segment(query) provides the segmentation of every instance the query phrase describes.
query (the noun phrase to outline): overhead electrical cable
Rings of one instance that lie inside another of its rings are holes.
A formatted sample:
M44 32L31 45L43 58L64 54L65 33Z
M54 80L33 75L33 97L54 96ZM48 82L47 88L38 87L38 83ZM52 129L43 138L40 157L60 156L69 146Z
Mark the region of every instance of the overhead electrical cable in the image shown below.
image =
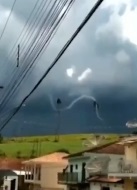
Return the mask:
M63 11L65 12L61 15L63 16L59 18L59 21L61 21L63 17L64 17L66 12L69 8L70 5L72 5L70 4L74 2L74 0L71 0L69 4L67 5L69 5L68 8L66 6L66 11ZM3 104L4 106L6 102L7 104L7 97L4 99L4 102L2 102L0 108L1 108L0 111L4 110L3 109ZM66 4L68 0L63 1L65 2L65 4L61 4L63 5L59 8L61 9L59 13L59 15L61 11L62 13L62 10ZM9 89L10 91L7 96L9 97L12 97L10 95L12 91L12 89ZM56 19L54 20L57 20L58 16L57 18L58 15L55 15ZM59 22L58 21L56 26L58 26ZM54 30L55 29L57 28L53 28L53 32ZM43 38L42 41L43 43ZM18 82L17 80L16 82ZM44 32L44 31L43 30L43 32ZM34 57L35 57L35 56L34 55ZM15 85L15 84L14 83L14 85ZM12 86L12 88L13 88L13 87Z
M34 29L37 28L41 21L43 16L48 14L46 14L49 5L51 4L52 0L47 0L45 1L42 0L40 4L36 10L37 2L35 5L24 27L26 27L22 31L19 38L13 47L15 49L14 53L16 54L14 55L9 56L9 60L5 61L8 62L10 59L10 64L7 68L11 70L11 73L9 77L9 82L7 86L7 89L9 89L12 84L12 80L13 82L15 77L16 79L16 73L20 72L18 71L20 70L16 68L14 64L11 64L11 60L15 59L15 55L17 54L17 47L14 46L21 43L21 49L20 56L21 56L23 48L23 43L26 48L28 42L29 42L34 33ZM5 97L6 91L3 92L3 97ZM10 69L11 66L15 67L13 68L15 69ZM35 11L34 13L34 9L35 7ZM39 2L41 1L36 1ZM32 24L27 24L30 23ZM26 40L26 45L25 43ZM5 75L6 77L6 72ZM31 21L32 19L32 23ZM3 63L5 63L4 61ZM55 0L54 1L55 3ZM44 2L44 5L43 3ZM12 51L11 52L12 54Z
M16 53L16 48L19 43L21 43L21 41L25 36L26 32L27 32L29 27L26 26L29 25L30 27L29 22L31 18L32 18L33 14L37 7L39 2L41 1L36 1L36 2L30 14L29 15L29 16L24 26L23 27L21 32L18 37L11 50L10 54L12 54L14 50L14 53ZM41 7L44 1L42 0L40 4ZM23 35L24 30L25 32Z
M12 89L10 89L10 93L8 93L8 97L9 95L11 99L11 94L10 96ZM65 5L65 3L61 8L60 12L61 12L63 8ZM2 103L0 107L2 111L2 107L1 107L3 103ZM67 2L69 0L64 0ZM17 80L14 82L19 82ZM7 98L5 101L7 102ZM60 20L61 20L61 19L60 18ZM43 32L44 32L44 31L43 30ZM42 40L43 42L43 39ZM14 85L15 85L15 84L14 83ZM12 86L12 88L13 88L13 87Z
M14 81L14 83L11 87L11 89L7 88L9 89L8 96L10 91L11 93L13 86L14 84L15 86L15 82L17 82L18 82L18 78L16 78L16 81ZM64 7L65 6L62 6L60 12L57 14L61 14L60 13ZM37 39L37 37L36 35L34 42L34 44ZM40 31L38 31L38 35L40 35ZM18 77L20 74L21 73L17 73ZM29 51L30 50L27 50L27 54ZM41 27L42 29L43 25L43 23ZM3 104L1 104L0 109L2 105ZM68 2L66 0L64 1ZM52 11L50 10L49 10L50 12ZM56 14L55 17L57 16ZM42 41L44 40L43 38ZM25 57L27 56L26 54ZM54 3L54 5L55 5L55 4ZM49 15L50 15L50 14L49 13ZM47 17L46 18L47 20ZM57 19L57 18L56 17L56 19ZM46 31L46 30L45 29L45 31ZM31 50L31 47L30 48ZM26 63L27 65L27 62Z
M13 4L11 8L10 12L5 24L0 36L0 42L2 38L6 29L7 25L12 14L12 12L16 3L17 0L14 0Z
M37 31L37 28L39 28L38 25L40 25L42 20L42 17L46 14L47 16L47 10L49 7L52 1L51 0L47 1L49 0L46 1L42 1L39 7L36 15L34 16L36 17L33 22L29 24L29 26L26 31L22 36L22 39L20 41L22 49L21 53L22 55L23 51L26 51L26 44L31 43L31 39L32 40L34 36ZM44 4L42 3L44 2ZM16 54L16 51L15 52Z
M64 12L63 16L64 15L65 17L65 13L68 11ZM60 17L60 21L62 18L63 17ZM73 1L72 0L72 2L73 2ZM69 6L69 8L70 8L70 7Z
M28 41L30 41L30 39L33 35L32 34L32 30L34 34L34 25L37 29L37 25L40 23L40 19L42 19L42 17L39 17L42 12L46 12L46 10L47 9L43 10L44 9L48 1L49 0L45 1L41 0L43 1L40 4L40 5L36 11L36 14L34 11L37 5L37 3L39 2L38 0L34 7L29 17L30 18L28 18L23 30L22 31L19 36L18 39L15 44L12 48L12 49L9 55L8 56L9 59L4 61L8 62L14 59L15 59L15 55L17 54L17 46L15 45L20 44L21 44L21 55L22 53L23 48L22 44L24 44L24 46L27 46ZM11 62L8 68L9 70L9 67L13 66L14 69L10 69L11 71L11 78L9 75L9 81L10 81L7 87L8 89L10 84L11 86L11 81L13 78L14 77L15 79L15 73L19 72L18 71L14 64L11 64ZM32 17L32 18L34 22L32 22L31 21L31 15ZM30 21L31 22L32 23L28 25L30 26L27 26ZM5 62L2 63L4 63L3 65L5 66ZM35 20L34 17L37 17ZM25 45L25 41L27 42ZM31 32L28 31L31 30ZM44 1L44 5L43 3ZM49 6L46 7L47 8ZM33 14L34 12L34 16ZM36 22L37 20L37 24ZM13 51L14 49L14 53ZM5 75L6 77L6 74Z
M98 0L90 11L80 25L76 30L69 40L66 43L58 54L57 56L50 66L46 71L41 78L30 92L22 101L13 114L9 117L5 123L1 126L0 131L3 130L3 129L15 115L15 113L16 115L24 103L34 92L45 78L51 70L56 64L58 61L62 56L73 41L76 37L86 24L96 11L103 2L105 0ZM39 55L38 54L34 61L36 61L36 60ZM44 49L44 45L41 50L42 51ZM39 54L41 53L40 51Z
M58 28L63 20L65 19L65 15L64 16L62 19L62 20L58 25L53 32L54 33L50 35L49 40L47 43L45 48L46 48L54 36L56 32L58 29ZM23 76L23 80L25 78L26 74L30 73L28 74L30 74L32 70L31 71L29 67L27 71L25 74L24 72L25 76ZM14 92L14 94L14 96L16 96L15 93L18 93L17 92L18 92L16 89L16 92L15 92L15 90L14 91L12 94L12 96ZM32 67L34 68L34 67L36 63L35 61L33 64L34 65L29 66ZM71 3L71 5L65 14L66 14L67 16L67 13L71 7L72 5ZM21 83L22 81L22 79L18 85L18 87ZM73 2L74 2L74 1L73 0Z
M55 36L56 32L57 31L59 26L60 26L61 22L60 22L58 26L57 25L56 30L53 31L53 35L52 33L49 37L50 38L44 49L45 50L48 46L54 36ZM28 71L29 75L27 76L29 76L31 72L32 72L35 67L36 63L35 61L34 64L29 66L32 68L34 68L30 70L28 67L29 70ZM62 22L65 18L65 15L64 18L63 17ZM68 12L64 13L67 14L67 13ZM39 59L41 57L37 58ZM70 6L69 8L71 8ZM72 6L72 5L71 4L71 6ZM68 10L69 12L69 9ZM23 76L23 78L24 78L24 77ZM26 78L27 80L27 77ZM37 60L37 61L38 61L38 60Z
M10 81L10 86L11 84L11 82L13 78L16 78L15 75L15 73L20 73L18 72L20 71L15 68L15 72L14 74L13 72L13 77ZM40 33L40 29L37 33L39 34ZM32 37L31 32L29 37L29 39L31 35ZM48 14L46 14L45 17L48 17L46 15ZM27 48L27 44L25 44L26 46ZM47 1L46 0L46 2L47 2ZM54 2L55 2L55 1L54 0ZM43 26L43 25L42 24L42 26ZM34 34L34 31L33 32ZM34 40L33 39L33 41L34 41ZM8 87L9 89L9 86Z

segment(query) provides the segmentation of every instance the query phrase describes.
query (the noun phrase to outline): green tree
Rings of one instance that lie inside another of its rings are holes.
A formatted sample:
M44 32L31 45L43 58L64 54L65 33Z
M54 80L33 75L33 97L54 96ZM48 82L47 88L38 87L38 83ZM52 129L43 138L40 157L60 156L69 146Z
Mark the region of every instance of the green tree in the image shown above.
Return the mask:
M1 133L0 134L0 144L4 143L3 142L3 137Z
M16 154L16 158L21 158L21 151L17 151Z

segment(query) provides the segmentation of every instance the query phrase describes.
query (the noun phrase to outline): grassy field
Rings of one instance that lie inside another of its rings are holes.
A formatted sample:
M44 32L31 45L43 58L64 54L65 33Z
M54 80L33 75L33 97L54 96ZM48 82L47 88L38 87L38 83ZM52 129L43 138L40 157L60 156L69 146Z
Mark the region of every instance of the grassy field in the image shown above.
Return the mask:
M34 156L36 156L37 149L37 145L38 146L42 148L39 148L40 152L39 154L42 155L47 154L52 152L62 150L66 150L70 152L68 153L73 153L85 149L84 145L83 147L82 144L83 140L87 139L88 138L92 136L89 134L78 134L76 135L60 135L60 139L59 142L55 142L54 139L56 137L52 136L32 137L22 137L18 138L4 139L2 143L0 145L0 154L1 156L4 155L7 157L21 157L28 158L33 155ZM116 140L119 137L115 135L105 135L106 142L108 142Z

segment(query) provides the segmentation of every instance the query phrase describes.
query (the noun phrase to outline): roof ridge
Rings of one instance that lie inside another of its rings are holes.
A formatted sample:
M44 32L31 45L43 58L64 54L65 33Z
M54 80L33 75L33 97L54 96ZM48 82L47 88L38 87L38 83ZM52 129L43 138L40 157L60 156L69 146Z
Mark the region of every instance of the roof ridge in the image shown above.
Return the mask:
M78 156L86 152L88 152L93 151L91 152L96 151L97 151L107 147L111 145L116 144L120 142L120 140L117 140L107 143L102 144L88 149L74 153L64 157L64 158L68 158Z

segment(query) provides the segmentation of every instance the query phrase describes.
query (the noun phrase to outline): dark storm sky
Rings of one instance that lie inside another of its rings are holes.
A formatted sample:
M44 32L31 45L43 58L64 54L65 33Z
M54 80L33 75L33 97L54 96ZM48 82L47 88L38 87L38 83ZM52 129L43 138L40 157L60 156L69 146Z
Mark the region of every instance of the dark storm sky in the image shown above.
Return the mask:
M79 102L69 110L61 113L61 126L60 133L67 133L98 132L123 132L127 130L124 123L137 117L137 61L137 39L136 35L137 31L137 3L132 0L106 0L100 8L72 44L38 89L26 103L26 104L7 126L4 131L6 135L26 135L54 133L57 121L57 115L51 105L50 98L55 104L58 97L62 98L62 107L69 105L73 100L81 95L91 95L95 97L100 106L100 114L104 119L103 123L99 120L94 112L92 102L86 99ZM30 76L23 83L12 103L12 108L18 105L23 98L32 88L50 64L64 44L78 26L93 5L93 1L87 0L83 1L77 0L59 29L56 35L49 46L47 50L38 61L37 65ZM14 57L7 61L8 54L19 34L35 2L34 0L18 0L0 45L0 67L1 65L0 78L1 82L6 86L9 79L10 71L10 65L15 63ZM0 0L0 32L1 32L12 4L12 1ZM86 78L81 81L77 79L87 68L91 71ZM72 68L74 72L73 77L68 77L66 70ZM4 61L6 57L6 62Z

